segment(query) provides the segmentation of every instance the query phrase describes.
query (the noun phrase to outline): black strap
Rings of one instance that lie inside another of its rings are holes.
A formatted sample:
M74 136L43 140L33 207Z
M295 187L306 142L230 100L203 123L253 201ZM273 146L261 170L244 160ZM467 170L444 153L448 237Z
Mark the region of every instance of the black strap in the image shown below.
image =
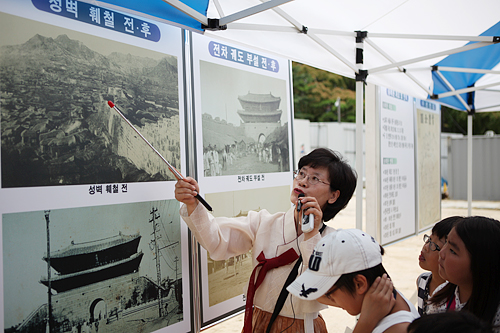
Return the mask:
M269 323L266 330L266 333L269 333L271 329L273 324L283 307L287 297L289 293L286 288L294 281L298 274L298 269L303 260L301 255L296 262L284 284L282 289L278 298L274 309ZM323 224L319 231L321 235L326 227L326 224Z

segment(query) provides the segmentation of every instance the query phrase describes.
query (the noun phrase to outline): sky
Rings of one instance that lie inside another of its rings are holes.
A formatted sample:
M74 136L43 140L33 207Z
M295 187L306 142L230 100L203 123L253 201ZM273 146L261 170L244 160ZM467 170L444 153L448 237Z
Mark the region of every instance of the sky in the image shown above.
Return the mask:
M0 37L0 46L9 45L20 45L26 42L36 34L46 37L56 38L60 35L65 34L71 39L78 40L94 51L107 56L113 52L117 52L137 56L146 57L158 60L165 57L165 53L155 52L145 48L137 47L123 43L113 41L113 40L102 38L72 30L46 24L0 12L0 27L3 31L16 32L14 33L3 33Z

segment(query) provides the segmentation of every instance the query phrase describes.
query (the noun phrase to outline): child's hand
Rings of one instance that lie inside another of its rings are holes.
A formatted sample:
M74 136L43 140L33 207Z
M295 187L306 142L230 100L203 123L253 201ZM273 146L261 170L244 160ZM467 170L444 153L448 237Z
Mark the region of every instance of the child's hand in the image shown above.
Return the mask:
M361 313L364 311L369 315L374 315L374 317L381 319L385 317L391 311L394 306L396 301L393 294L393 289L394 289L392 281L388 277L386 273L381 277L377 277L365 296L363 301Z
M372 285L365 295L362 305L360 316L357 324L353 333L371 332L380 321L381 320L390 313L396 302L393 293L394 286L392 282L385 273L382 277L377 277Z

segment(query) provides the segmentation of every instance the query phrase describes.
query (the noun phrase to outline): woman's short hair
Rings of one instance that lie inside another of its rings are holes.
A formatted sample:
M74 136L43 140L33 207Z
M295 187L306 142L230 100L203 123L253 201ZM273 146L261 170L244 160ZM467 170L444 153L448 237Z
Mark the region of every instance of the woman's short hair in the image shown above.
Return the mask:
M305 166L309 166L313 168L324 167L328 169L330 188L333 192L339 190L340 194L339 198L332 204L327 203L325 208L323 210L323 221L328 221L334 217L338 212L345 208L352 196L356 187L357 177L355 172L339 153L327 148L318 148L304 156L299 160L298 167L300 169Z

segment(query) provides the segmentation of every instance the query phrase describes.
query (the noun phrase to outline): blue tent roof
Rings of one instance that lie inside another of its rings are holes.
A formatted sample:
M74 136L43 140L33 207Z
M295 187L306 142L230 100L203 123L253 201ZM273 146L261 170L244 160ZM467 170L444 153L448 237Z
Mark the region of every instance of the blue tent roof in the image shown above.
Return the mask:
M500 61L500 44L493 44L488 46L450 55L435 65L439 68L440 66L464 68L485 69L493 69ZM473 73L453 72L442 71L441 73L452 86L457 90L474 86L477 81L486 74ZM449 87L445 84L441 78L436 72L432 72L432 76L434 85L433 93L436 95L450 91ZM457 109L466 111L465 107L456 96L452 96L438 99L438 101ZM500 22L498 22L479 36L500 36ZM460 95L466 103L470 105L471 109L474 110L475 92L465 93Z
M138 15L144 16L144 14L161 20L176 26L183 28L200 32L203 32L202 25L201 23L161 0L149 0L145 1L133 0L100 0L100 2L107 3L120 8L127 12L134 12ZM183 3L205 16L206 16L209 2L209 0L182 0Z

